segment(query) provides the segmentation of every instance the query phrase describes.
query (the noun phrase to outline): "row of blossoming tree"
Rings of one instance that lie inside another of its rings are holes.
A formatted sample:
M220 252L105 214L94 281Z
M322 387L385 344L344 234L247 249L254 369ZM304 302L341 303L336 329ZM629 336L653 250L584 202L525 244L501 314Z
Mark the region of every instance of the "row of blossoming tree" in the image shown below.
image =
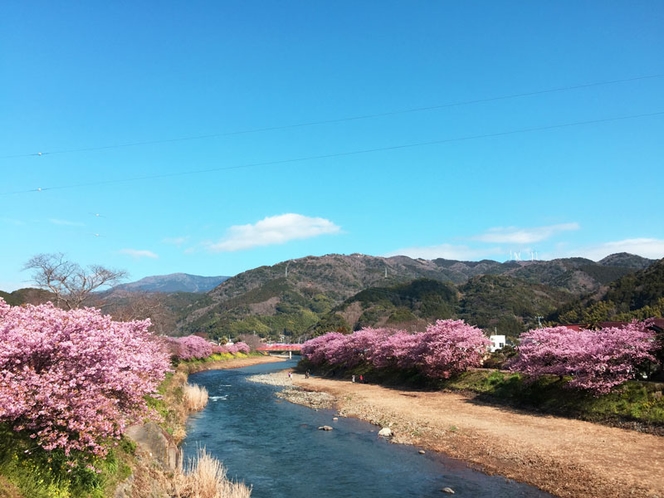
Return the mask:
M238 353L247 354L250 352L250 348L245 342L230 343L223 345L219 345L211 342L199 336L192 335L177 338L173 337L166 338L166 342L172 357L181 360L188 360L205 359L217 354L225 355L223 354L237 355Z
M166 341L149 333L150 321L117 322L97 310L89 308L65 311L49 303L38 306L9 306L0 298L0 422L35 441L36 445L47 451L61 451L73 461L86 455L102 456L107 455L110 443L121 438L127 426L151 415L147 407L146 396L154 393L170 368L173 356L183 360L207 357L216 353L246 353L250 348L242 343L220 347L195 335Z
M607 393L613 388L635 377L640 367L649 362L653 363L657 360L653 354L658 346L654 333L648 329L649 322L635 322L623 327L614 327L601 330L576 330L565 327L535 329L523 334L515 358L507 364L510 369L533 379L546 375L555 375L568 378L567 387L586 390L598 395ZM439 320L421 333L410 333L400 330L366 328L349 335L332 332L307 341L302 348L303 357L316 366L326 365L336 368L353 368L363 363L377 369L414 369L430 378L446 378L465 371L470 367L479 367L487 353L489 341L480 329L466 324L460 320Z
M427 327L426 332L412 333L400 330L366 328L349 335L333 332L318 337L308 341L302 346L302 356L314 365L328 365L334 367L351 368L364 362L375 368L413 369L431 378L446 378L466 370L470 367L479 367L490 342L481 330L460 320L439 320Z

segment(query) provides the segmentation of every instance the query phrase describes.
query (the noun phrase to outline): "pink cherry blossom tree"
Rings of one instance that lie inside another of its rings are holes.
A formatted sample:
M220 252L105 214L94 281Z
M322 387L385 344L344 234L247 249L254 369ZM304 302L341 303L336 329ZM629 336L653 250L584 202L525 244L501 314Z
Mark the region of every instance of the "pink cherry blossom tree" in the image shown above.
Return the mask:
M612 327L599 330L576 330L562 326L530 330L522 335L517 355L508 365L510 369L527 375L536 380L543 375L572 376L566 387L587 390L597 395L606 394L615 387L635 377L639 366L647 362L655 362L654 352L657 347L654 333L647 329L647 322L634 322L624 327Z
M199 336L193 335L175 338L171 337L166 339L171 349L172 355L181 360L202 359L209 357L213 354L215 345L211 342Z
M343 334L336 332L329 332L329 333L316 337L307 341L302 345L301 354L302 356L314 365L322 365L325 361L325 347L327 343L343 336Z
M68 456L73 450L102 456L107 453L106 441L122 436L126 426L148 413L144 396L154 392L169 368L169 360L162 344L148 332L150 321L116 322L94 309L61 310L49 303L39 306L11 307L0 298L0 421L9 424L14 430L28 433L44 450L62 449Z
M370 359L373 366L377 368L385 368L408 369L415 368L417 361L417 355L414 351L419 351L422 338L422 334L415 334L400 330L395 330L392 334L386 335L371 354Z
M463 372L472 367L480 367L490 344L488 337L479 328L467 324L462 320L439 320L428 326L426 332L422 334L419 344L411 350L412 359L425 375L432 378L446 378Z

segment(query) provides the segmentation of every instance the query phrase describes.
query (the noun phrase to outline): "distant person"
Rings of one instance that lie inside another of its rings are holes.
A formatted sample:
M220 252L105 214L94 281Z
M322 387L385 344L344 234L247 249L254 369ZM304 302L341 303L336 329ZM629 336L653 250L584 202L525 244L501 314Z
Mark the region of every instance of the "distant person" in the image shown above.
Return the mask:
M355 383L355 375L352 375L352 382Z

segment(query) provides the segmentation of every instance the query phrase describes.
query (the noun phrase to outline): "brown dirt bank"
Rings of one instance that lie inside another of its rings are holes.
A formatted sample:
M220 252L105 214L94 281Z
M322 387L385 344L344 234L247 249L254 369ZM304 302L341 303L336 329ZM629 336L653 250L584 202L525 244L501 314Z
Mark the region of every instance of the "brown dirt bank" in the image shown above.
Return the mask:
M512 409L481 404L459 393L406 391L371 385L317 378L305 379L301 374L293 374L293 384L306 390L326 392L334 396L340 415L356 417L392 429L396 442L412 444L468 462L491 474L497 474L532 485L560 497L664 497L664 438L623 429L603 426L581 421L524 413Z

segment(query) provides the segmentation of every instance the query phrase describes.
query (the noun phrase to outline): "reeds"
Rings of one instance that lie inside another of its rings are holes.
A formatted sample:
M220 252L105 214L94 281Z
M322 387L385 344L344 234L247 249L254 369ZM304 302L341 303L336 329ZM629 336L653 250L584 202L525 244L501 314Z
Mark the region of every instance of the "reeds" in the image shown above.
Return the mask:
M226 476L226 471L222 464L203 449L199 449L197 457L189 460L185 470L176 477L176 498L249 498L251 494L251 489L243 484L231 481Z
M185 384L183 390L183 400L185 408L189 412L193 412L202 410L207 405L209 396L206 388L197 385Z

